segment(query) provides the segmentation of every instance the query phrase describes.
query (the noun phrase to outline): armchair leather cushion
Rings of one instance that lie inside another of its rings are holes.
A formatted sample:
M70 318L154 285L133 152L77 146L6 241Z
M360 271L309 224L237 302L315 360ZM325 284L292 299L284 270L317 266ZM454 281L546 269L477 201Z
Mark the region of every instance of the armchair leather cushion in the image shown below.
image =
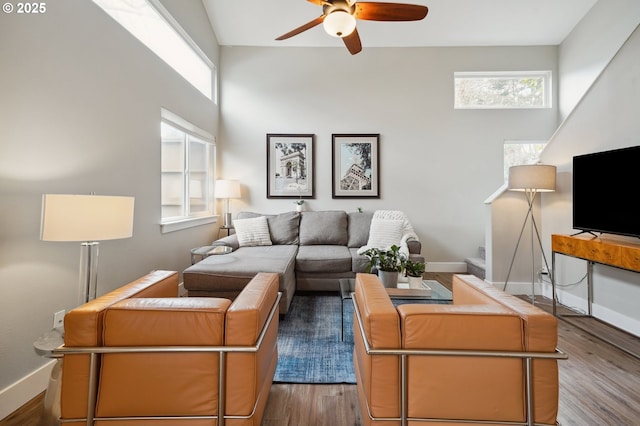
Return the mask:
M358 386L371 404L370 410L374 416L387 417L399 416L399 411L399 376L400 366L398 357L381 355L368 356L364 350L364 344L360 332L354 332L354 364L358 381ZM400 320L396 309L389 298L384 288L374 274L356 274L355 296L366 334L369 338L371 347L378 349L382 348L389 349L400 348Z
M121 300L136 297L178 297L178 273L174 271L157 270L78 307L68 312L64 317L65 329L64 343L66 347L99 346L103 345L103 318L107 308ZM89 376L89 354L65 355L61 384L61 413L64 418L80 418L87 414L87 392Z
M278 312L276 312L264 338L263 344L257 353L228 353L227 361L226 413L230 414L247 416L254 410L254 402L258 401L257 409L260 413L254 417L259 419L267 399L269 390L277 362L277 346ZM272 307L276 300L279 286L278 274L270 273L258 273L247 285L235 300L227 312L226 327L226 346L252 346L256 345L261 331L267 320Z
M171 353L104 354L100 374L99 398L96 412L98 416L194 415L215 415L218 411L217 403L218 393L217 389L219 353L180 353ZM128 299L115 304L107 310L104 323L104 346L218 346L223 345L225 314L231 303L228 299L206 298L157 298L153 299Z
M454 357L425 357L409 356L408 363L409 416L473 420L478 418L498 421L524 420L522 361L518 359ZM495 350L519 352L523 350L523 322L517 314L507 308L496 305L402 305L398 307L402 325L403 347L407 349Z

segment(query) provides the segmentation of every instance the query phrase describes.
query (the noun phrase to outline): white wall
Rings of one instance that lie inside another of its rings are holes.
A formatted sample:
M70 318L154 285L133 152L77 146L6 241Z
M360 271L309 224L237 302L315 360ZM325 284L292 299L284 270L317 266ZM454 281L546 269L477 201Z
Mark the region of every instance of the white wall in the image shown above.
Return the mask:
M559 75L559 108L561 119L566 119L576 105L597 77L607 65L617 50L636 27L640 18L640 3L636 0L600 0L592 8L560 46L558 63Z
M576 155L638 145L640 144L640 121L637 116L640 108L640 30L636 28L632 35L604 70L554 136L543 154L542 162L558 165L558 191L544 198L543 213L543 231L548 241L551 234L568 234L573 232L572 225L572 157ZM596 264L594 276L594 315L640 336L640 311L637 304L640 293L640 274L624 271ZM586 273L586 262L558 255L556 269L558 285L577 282ZM586 311L586 282L576 286L562 289L561 302ZM598 198L598 194L594 193L594 203Z
M244 184L245 197L232 203L234 212L247 208L263 212L279 212L293 209L292 200L266 199L266 133L312 133L316 134L315 161L316 198L306 203L311 210L335 209L354 210L397 209L405 211L422 241L428 267L445 268L451 263L459 264L467 257L476 255L478 247L484 244L485 215L483 201L503 183L503 142L507 139L548 139L557 127L557 110L453 110L453 71L529 70L556 70L557 47L453 48L365 48L362 53L352 57L344 48L271 48L221 47L221 91L220 172L225 178L237 178ZM331 133L380 133L381 197L373 200L331 199Z
M53 312L76 306L80 244L43 242L39 240L41 197L43 193L90 193L135 196L134 238L101 243L97 293L102 294L155 269L184 270L189 264L189 248L204 244L213 238L213 225L164 235L160 233L160 155L159 132L160 108L165 107L213 134L217 134L218 108L141 44L90 1L57 0L47 3L47 13L35 16L0 13L0 382L0 419L11 411L11 395L20 392L13 384L48 362L35 354L32 344L44 332L52 328ZM214 63L218 63L218 48L201 1L162 0L164 4Z

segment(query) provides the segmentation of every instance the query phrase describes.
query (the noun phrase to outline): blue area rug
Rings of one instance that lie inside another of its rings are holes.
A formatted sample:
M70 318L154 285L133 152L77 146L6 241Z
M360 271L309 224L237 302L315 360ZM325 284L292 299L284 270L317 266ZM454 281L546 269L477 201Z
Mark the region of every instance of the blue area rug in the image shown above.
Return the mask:
M354 384L355 380L353 365L353 329L352 325L353 305L350 299L344 300L344 341L342 341L341 298L337 293L333 294L317 293L319 294L295 294L288 312L280 321L278 335L278 348L279 358L273 382L286 383L327 384L343 383Z

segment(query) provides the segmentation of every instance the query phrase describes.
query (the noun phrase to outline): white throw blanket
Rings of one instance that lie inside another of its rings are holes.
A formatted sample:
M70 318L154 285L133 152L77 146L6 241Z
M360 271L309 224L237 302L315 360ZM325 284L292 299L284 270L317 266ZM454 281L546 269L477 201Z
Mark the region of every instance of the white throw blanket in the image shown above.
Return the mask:
M390 210L376 210L373 216L370 231L369 239L366 245L358 249L358 254L361 254L370 248L389 249L391 245L398 245L400 248L400 252L408 256L409 254L407 239L412 238L418 240L418 236L414 231L407 217L402 211Z

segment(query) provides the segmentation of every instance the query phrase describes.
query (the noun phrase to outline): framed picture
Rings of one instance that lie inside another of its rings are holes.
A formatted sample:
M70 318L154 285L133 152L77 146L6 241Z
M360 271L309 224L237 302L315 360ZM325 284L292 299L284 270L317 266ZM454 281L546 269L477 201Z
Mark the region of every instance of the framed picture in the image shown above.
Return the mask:
M332 134L332 175L333 185L332 198L380 198L379 189L379 134Z
M267 134L267 198L299 198L308 199L314 197L314 134Z

